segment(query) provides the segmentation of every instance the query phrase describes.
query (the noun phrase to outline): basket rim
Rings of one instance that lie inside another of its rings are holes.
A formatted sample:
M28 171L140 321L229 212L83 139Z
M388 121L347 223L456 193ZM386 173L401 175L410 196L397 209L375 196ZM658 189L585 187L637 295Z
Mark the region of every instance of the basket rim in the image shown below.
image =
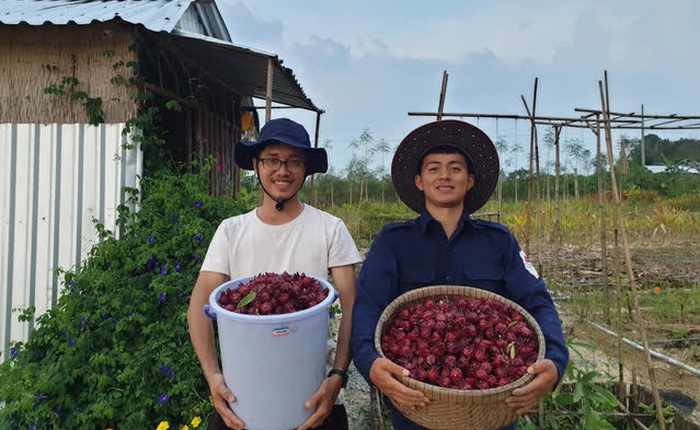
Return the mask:
M512 307L524 317L535 334L538 341L538 355L536 361L544 360L546 344L543 333L538 323L530 313L517 303L496 293L475 287L463 285L432 285L414 289L401 294L388 305L381 314L375 330L374 342L376 350L382 358L386 358L381 348L381 333L385 323L398 311L410 305L427 297L436 296L464 296L474 298L490 298L504 303ZM437 398L481 397L485 398L503 395L525 385L534 379L534 375L527 373L519 379L503 386L484 389L463 390L443 387L423 382L407 376L399 376L398 380L408 387L427 393L435 394Z

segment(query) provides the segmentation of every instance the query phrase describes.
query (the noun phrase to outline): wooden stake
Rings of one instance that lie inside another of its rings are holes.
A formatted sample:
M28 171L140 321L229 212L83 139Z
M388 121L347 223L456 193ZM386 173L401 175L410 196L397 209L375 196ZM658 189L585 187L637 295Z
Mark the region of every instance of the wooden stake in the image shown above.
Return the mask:
M554 226L556 243L559 249L562 244L562 237L560 223L560 207L559 203L560 197L560 140L561 126L555 126L555 188L554 192L555 196L554 210L555 216Z
M607 325L611 324L610 306L611 302L608 286L607 248L606 237L606 227L604 201L603 170L602 165L600 126L600 114L596 114L597 119L595 132L596 136L597 163L596 165L598 185L598 197L600 233L601 252L602 274L601 278L605 301L604 310L604 317Z
M446 93L447 82L448 80L448 75L447 71L443 71L443 74L441 90L439 100L439 104L437 116L437 121L442 120L444 105Z
M271 120L271 109L273 86L274 83L273 79L274 73L274 69L273 60L269 57L267 64L267 69L266 92L266 100L265 121L267 122Z
M614 209L618 216L620 231L622 235L623 245L628 278L629 278L631 293L633 298L636 316L645 353L646 359L653 396L656 408L657 419L660 430L665 430L665 423L663 418L661 401L660 399L653 366L647 339L647 333L644 320L641 314L637 289L626 230L622 221L621 202L620 196L618 192L613 160L612 138L608 112L609 106L609 96L607 74L605 70L605 96L603 99L603 90L602 83L599 81L602 103L605 121L606 141L609 160L614 202Z

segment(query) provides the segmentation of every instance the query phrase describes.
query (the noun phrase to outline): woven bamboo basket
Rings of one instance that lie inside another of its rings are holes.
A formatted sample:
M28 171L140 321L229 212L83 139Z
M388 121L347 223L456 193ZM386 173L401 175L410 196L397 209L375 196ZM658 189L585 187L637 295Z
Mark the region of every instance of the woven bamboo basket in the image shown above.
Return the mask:
M398 378L406 386L423 392L431 400L426 407L411 409L391 401L400 412L414 422L432 430L494 430L517 421L517 414L504 402L513 390L529 383L533 378L531 374L526 374L509 385L483 390L461 390L444 388L426 383L404 376ZM385 357L381 347L381 336L385 324L392 319L393 315L414 304L425 301L429 298L451 296L469 298L493 299L509 305L522 315L524 320L535 334L538 341L538 360L544 359L545 345L544 336L538 323L526 310L516 303L492 292L471 287L448 285L437 285L416 289L403 294L393 301L381 314L375 333L375 347L381 356Z

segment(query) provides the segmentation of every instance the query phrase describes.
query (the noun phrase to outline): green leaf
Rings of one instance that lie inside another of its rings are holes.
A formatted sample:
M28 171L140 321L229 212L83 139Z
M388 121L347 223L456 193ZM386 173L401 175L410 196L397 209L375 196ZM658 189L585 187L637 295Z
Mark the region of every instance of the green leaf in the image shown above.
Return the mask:
M242 298L236 308L240 308L245 306L250 303L254 300L256 296L256 291L252 291Z

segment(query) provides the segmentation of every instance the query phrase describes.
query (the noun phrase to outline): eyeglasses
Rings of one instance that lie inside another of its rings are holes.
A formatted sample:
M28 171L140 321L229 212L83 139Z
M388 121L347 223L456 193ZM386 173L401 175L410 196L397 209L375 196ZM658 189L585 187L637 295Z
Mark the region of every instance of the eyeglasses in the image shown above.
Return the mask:
M275 158L260 158L259 160L264 168L274 171L279 170L283 164L288 171L295 172L299 172L305 169L305 161L300 159L296 159L282 160Z

